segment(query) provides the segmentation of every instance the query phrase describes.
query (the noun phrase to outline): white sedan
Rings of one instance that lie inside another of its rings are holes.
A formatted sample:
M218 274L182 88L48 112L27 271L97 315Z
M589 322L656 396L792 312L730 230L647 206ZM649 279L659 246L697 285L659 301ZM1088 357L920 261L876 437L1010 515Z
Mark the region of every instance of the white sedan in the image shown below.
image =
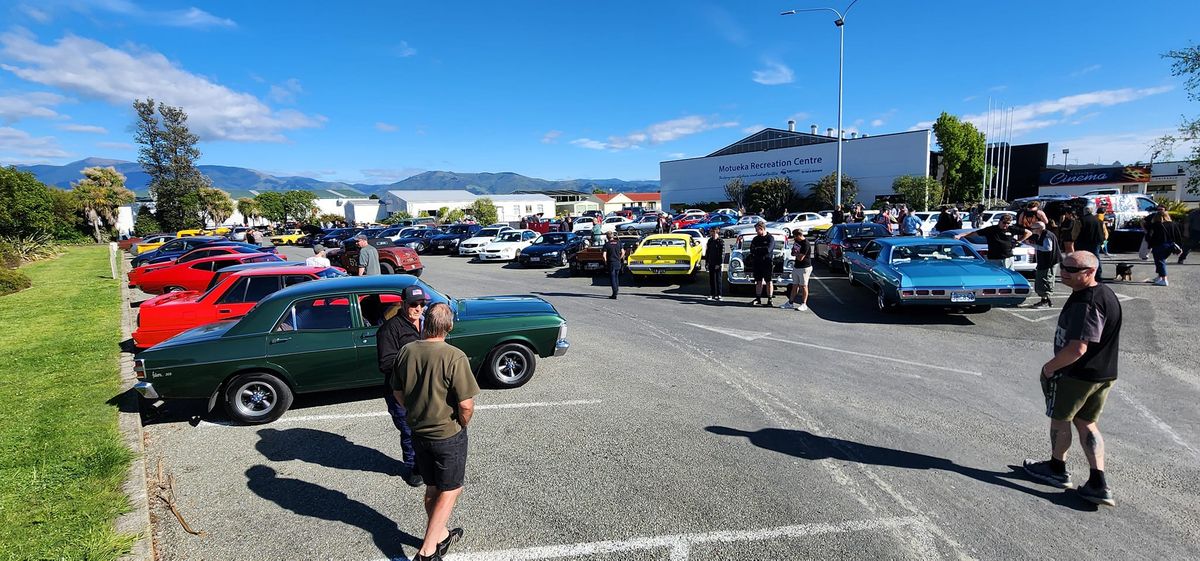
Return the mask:
M510 229L489 242L476 254L476 258L482 261L513 261L521 250L532 244L539 234L531 230L516 230Z
M572 231L577 233L582 232L589 233L595 225L595 218L591 217L580 217L575 220L572 226Z
M832 224L831 218L824 217L817 213L807 212L799 213L788 213L778 221L772 222L767 224L768 228L776 228L782 230L790 237L793 231L798 229L807 234L814 226Z
M740 218L735 224L721 228L721 236L727 238L732 238L746 232L753 231L755 224L761 221L766 222L761 216L755 215L747 215Z
M630 223L633 221L623 216L611 216L604 219L601 225L601 233L615 232L617 226Z
M466 239L459 243L457 252L459 256L477 255L482 249L486 245L492 241L502 233L513 228L505 226L501 227L490 227L482 229L473 237Z

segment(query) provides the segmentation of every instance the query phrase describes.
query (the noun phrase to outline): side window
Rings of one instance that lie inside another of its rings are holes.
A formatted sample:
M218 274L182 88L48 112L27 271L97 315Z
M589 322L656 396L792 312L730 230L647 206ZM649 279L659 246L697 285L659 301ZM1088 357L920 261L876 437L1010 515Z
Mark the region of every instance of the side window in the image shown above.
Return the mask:
M213 271L213 262L209 261L197 263L189 267L192 269L200 271Z
M234 285L230 287L216 304L228 304L245 302L245 294L247 285L250 278L246 277L237 281Z
M280 278L276 276L255 276L245 279L249 281L242 302L257 302L280 289Z
M217 271L226 267L239 264L238 260L232 259L224 259L220 260L216 260L211 262L211 268L208 270Z
M530 240L537 236L538 235L534 232L525 232L523 235L524 240Z
M327 330L348 329L352 327L349 299L343 296L318 298L298 301L290 307L272 331Z
M875 242L871 242L863 251L863 256L868 259L874 260L878 258L881 250L881 246Z
M399 311L399 304L401 300L401 294L373 294L361 295L358 299L360 314L366 326L380 326L387 319Z
M1155 210L1157 206L1155 202L1149 199L1137 197L1138 207L1139 211L1149 212Z
M287 287L309 281L314 279L310 277L301 275L288 275L283 278L283 287Z

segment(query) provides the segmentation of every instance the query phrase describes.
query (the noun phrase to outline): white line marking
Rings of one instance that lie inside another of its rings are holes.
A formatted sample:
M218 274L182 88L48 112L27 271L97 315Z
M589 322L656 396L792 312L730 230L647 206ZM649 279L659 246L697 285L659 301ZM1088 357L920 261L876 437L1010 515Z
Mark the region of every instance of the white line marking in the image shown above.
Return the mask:
M825 290L828 294L834 298L840 305L845 305L844 301L832 290L825 284L821 278L817 277L813 277Z
M1198 450L1185 441L1172 427L1155 415L1136 398L1124 391L1116 388L1115 392L1127 401L1145 418L1153 425L1165 433L1179 446L1191 454L1195 459L1200 460L1200 450Z
M498 404L488 404L476 405L475 410L482 410L522 409L526 408L587 405L601 403L600 399L592 399L588 400L572 400L553 402L537 402ZM301 422L381 417L389 416L388 411L375 411L364 413L333 414L296 416L284 416L273 423ZM224 426L237 426L236 424L224 421L211 422L202 420L197 426L201 427Z
M699 324L684 322L687 325L727 335L747 341L752 341L756 339L767 337L771 333L767 332L759 332L749 331L720 327L716 327Z
M691 546L710 543L727 543L785 538L803 538L822 535L913 527L924 530L928 522L920 517L911 516L831 523L814 523L744 531L719 531L634 538L627 540L614 540L480 552L467 552L451 554L448 558L457 561L523 561L609 554L660 549L669 549L671 561L688 561Z
M1035 323L1045 321L1051 319L1057 318L1059 316L1056 314L1047 316L1035 319L1033 319L1026 317L1006 308L1000 308L1000 309L1009 313L1013 315L1013 316L1031 323Z

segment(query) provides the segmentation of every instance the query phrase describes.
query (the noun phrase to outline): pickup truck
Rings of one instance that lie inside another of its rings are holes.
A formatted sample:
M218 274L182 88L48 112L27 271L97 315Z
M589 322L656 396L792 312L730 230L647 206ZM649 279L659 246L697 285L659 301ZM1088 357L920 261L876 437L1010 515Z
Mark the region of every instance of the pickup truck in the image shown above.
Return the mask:
M391 240L386 238L375 238L367 241L379 251L380 269L382 274L408 274L419 277L423 271L423 265L417 252L412 248L400 246L395 246ZM343 243L343 247L328 250L326 256L332 264L342 267L351 275L358 275L358 256L361 249L353 239Z

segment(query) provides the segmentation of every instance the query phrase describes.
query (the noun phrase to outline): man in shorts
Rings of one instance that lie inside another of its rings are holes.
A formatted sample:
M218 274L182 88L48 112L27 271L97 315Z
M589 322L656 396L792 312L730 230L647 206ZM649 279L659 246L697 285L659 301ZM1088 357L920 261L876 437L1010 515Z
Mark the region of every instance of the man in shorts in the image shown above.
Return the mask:
M423 339L410 342L401 349L390 383L395 397L407 409L407 422L412 432L417 470L426 484L424 505L428 520L424 540L413 561L440 560L452 544L462 537L462 528L448 529L449 518L463 487L468 442L466 428L474 413L474 398L480 391L472 372L468 358L464 352L446 343L445 338L453 327L453 311L443 302L429 307L422 331Z
M1107 396L1117 377L1119 340L1122 318L1121 305L1113 291L1097 281L1098 259L1092 252L1076 251L1065 256L1061 266L1063 283L1073 291L1061 310L1054 340L1054 357L1043 366L1040 378L1050 424L1051 458L1046 461L1025 460L1024 469L1033 479L1060 488L1070 488L1072 476L1066 471L1065 456L1072 443L1071 425L1075 426L1091 470L1087 483L1076 488L1081 497L1098 505L1115 506L1112 493L1105 480L1104 443L1097 424Z
M765 222L760 220L755 226L756 235L751 241L749 254L755 289L755 299L751 302L751 306L762 306L761 298L765 292L767 299L767 307L773 306L773 287L772 279L774 247L775 241L774 237L767 233Z
M784 309L794 309L800 311L808 311L807 300L809 295L808 284L813 269L810 246L802 230L798 228L793 233L793 242L791 248L791 254L793 259L792 282L789 288L789 297L787 302L780 307ZM795 303L798 292L801 297L799 304Z

